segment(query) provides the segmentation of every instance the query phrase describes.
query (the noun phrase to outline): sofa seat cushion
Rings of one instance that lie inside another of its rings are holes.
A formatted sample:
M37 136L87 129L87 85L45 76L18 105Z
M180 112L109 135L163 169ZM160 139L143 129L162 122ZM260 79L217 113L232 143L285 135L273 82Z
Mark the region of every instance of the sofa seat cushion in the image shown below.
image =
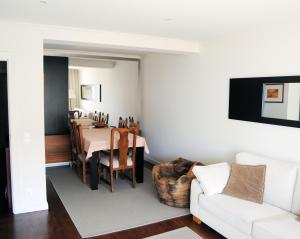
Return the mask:
M252 235L255 239L299 239L300 235L300 221L297 220L297 216L293 214L286 212L285 214L272 217L261 220L254 222L253 228Z
M268 204L259 204L241 199L235 198L227 195L221 194L210 196L205 196L204 194L200 194L199 199L199 211L202 208L210 212L222 220L235 228L241 232L246 234L251 235L252 227L254 221L278 215L282 215L285 211L281 209Z
M108 167L110 166L110 161L109 156L103 156L100 161L100 163ZM119 160L117 156L114 156L113 161L113 168L119 168L120 164L119 166ZM128 157L127 162L127 166L129 167L133 165L133 163L131 157Z

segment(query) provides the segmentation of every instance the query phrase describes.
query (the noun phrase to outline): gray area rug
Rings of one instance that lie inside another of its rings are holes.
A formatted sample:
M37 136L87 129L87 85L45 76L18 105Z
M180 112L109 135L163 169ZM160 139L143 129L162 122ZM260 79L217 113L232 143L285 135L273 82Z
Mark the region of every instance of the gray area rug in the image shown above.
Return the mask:
M116 191L112 194L108 185L103 183L99 185L99 190L91 191L88 185L84 185L80 179L72 168L53 168L47 170L47 174L78 231L82 237L90 237L109 233L132 228L157 222L189 214L189 209L173 208L160 203L154 190L151 177L151 171L145 168L145 179L143 184L137 184L136 188L132 188L130 180L120 178L116 180Z
M164 233L149 237L145 238L146 239L201 239L202 237L197 234L193 231L187 227L183 227L181 228Z

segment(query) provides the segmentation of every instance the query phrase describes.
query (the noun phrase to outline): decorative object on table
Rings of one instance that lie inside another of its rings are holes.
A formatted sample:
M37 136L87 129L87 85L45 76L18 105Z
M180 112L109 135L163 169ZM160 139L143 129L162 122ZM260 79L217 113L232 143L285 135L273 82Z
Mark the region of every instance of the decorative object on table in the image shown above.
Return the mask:
M263 84L263 88L264 100L265 103L284 103L284 83L269 83L267 84Z
M81 85L81 99L86 100L97 102L101 102L102 100L101 90L101 86L100 84L98 85Z
M98 121L93 124L95 127L96 128L107 128L108 126L108 125Z
M266 165L241 165L233 163L231 166L231 170L227 185L224 189L223 193L227 195L254 202L262 204L263 200L265 184L265 179Z
M115 192L114 173L121 171L130 170L131 172L132 187L135 187L136 181L135 171L136 153L136 143L137 133L135 129L119 128L114 128L111 130L111 134L110 151L108 155L99 156L100 160L99 161L99 177L101 183L102 175L102 168L109 169L110 179L109 183L111 187L111 192ZM118 154L114 155L115 137L116 132L120 135L118 142ZM128 155L129 147L129 134L132 134L132 152L131 156ZM105 178L102 179L106 180Z
M102 115L100 111L99 114L97 117L97 122L94 123L94 126L97 128L107 128L108 126L109 118L109 114L106 114L106 116L103 112Z
M191 182L195 177L192 171L193 166L202 163L196 163L182 158L178 158L177 160L170 162L160 164L153 167L152 172L152 176L158 195L161 202L170 206L177 207L189 207L190 203L190 190Z

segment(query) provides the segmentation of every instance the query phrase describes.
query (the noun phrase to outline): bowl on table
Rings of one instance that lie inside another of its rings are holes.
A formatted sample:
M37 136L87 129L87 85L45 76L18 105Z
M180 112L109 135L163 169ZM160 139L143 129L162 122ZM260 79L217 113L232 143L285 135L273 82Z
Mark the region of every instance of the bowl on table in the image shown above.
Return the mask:
M96 128L106 128L109 126L107 124L100 122L96 122L93 124L95 127Z

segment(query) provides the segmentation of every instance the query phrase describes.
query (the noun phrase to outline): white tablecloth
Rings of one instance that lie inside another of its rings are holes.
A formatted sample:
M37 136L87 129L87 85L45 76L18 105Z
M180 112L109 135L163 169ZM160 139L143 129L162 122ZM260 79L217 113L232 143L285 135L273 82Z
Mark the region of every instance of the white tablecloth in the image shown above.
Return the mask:
M83 133L84 149L87 154L87 159L91 157L93 152L103 150L109 150L110 148L111 128L93 128L89 129L83 129ZM136 143L136 147L144 147L145 152L149 155L149 149L146 142L144 137L138 136L137 135ZM114 148L117 149L118 147L118 142L119 138L118 134L116 134L115 139L115 143ZM132 145L132 141L133 134L129 134L129 147L133 146Z
M88 118L81 118L77 119L73 119L72 122L76 122L77 125L79 125L79 124L83 126L84 127L88 126L92 126L96 121L93 120Z

